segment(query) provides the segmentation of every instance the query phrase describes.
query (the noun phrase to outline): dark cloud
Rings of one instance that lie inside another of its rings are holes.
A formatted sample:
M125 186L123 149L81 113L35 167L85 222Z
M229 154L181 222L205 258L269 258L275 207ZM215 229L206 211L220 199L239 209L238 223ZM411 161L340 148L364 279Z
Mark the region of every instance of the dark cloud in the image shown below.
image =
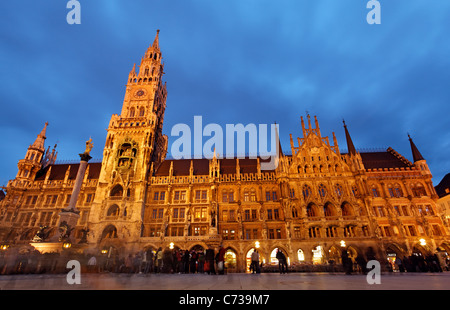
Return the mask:
M356 147L365 148L390 146L411 160L411 156L406 133L410 132L416 144L428 162L437 182L450 170L450 161L447 156L450 138L449 104L450 40L449 2L382 1L382 24L369 26L366 22L365 1L268 1L264 0L230 1L192 0L152 1L80 1L82 8L82 25L67 25L65 1L32 1L18 0L1 3L0 56L2 60L0 95L1 104L0 129L3 135L0 185L16 175L18 162L47 120L50 124L47 133L47 146L58 142L59 159L76 159L90 135L94 142L93 156L100 159L111 114L120 113L127 76L134 63L138 64L147 47L153 40L156 29L161 29L160 42L165 63L165 78L169 92L163 132L169 135L172 127L178 123L192 124L194 115L202 115L204 124L217 123L223 126L228 123L279 123L283 149L289 150L289 133L301 137L300 118L307 110L318 117L323 135L330 135L334 131L342 148L346 147L342 123L345 118Z

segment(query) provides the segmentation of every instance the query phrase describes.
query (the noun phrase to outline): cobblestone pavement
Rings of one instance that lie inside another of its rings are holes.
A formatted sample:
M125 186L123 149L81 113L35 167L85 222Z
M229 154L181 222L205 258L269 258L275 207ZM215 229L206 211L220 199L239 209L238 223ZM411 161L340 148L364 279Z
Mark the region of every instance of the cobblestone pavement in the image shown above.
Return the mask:
M325 273L307 273L273 274L237 274L217 275L195 274L115 274L111 273L97 274L80 274L81 284L68 284L66 274L20 275L0 275L0 290L7 290L135 290L417 290L450 290L450 272L442 273L391 273L381 274L381 284L368 284L365 275L347 275L340 273L333 274Z

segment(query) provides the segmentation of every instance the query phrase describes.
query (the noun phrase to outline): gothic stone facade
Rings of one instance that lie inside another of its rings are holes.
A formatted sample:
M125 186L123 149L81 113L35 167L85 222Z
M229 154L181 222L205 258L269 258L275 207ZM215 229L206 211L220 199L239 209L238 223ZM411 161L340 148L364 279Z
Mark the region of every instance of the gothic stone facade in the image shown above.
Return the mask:
M301 119L302 137L294 141L291 134L291 155L280 154L278 168L270 171L261 171L261 159L201 159L165 160L167 149L167 137L162 132L167 93L166 86L162 81L163 67L158 35L143 57L138 72L133 68L128 77L121 115L112 115L108 128L102 163L90 162L85 173L76 207L81 214L72 236L74 242L80 242L83 227L89 229L86 251L96 253L102 250L115 251L122 256L145 249L171 246L183 249L216 247L221 244L228 249L230 270L245 271L249 251L258 246L262 261L269 263L274 249L279 248L287 254L290 264L339 262L343 245L353 257L366 252L371 246L380 260L388 255L410 255L415 252L425 254L440 250L449 251L449 226L441 208L436 204L437 196L431 180L431 172L414 143L410 140L414 162L411 162L391 148L377 152L356 152L345 123L344 127L347 143L348 153L341 153L334 132L331 145L329 137L322 137L317 118ZM47 124L34 142L28 149L25 158L18 162L18 174L6 187L6 197L0 203L0 239L2 243L17 246L29 243L41 226L50 226L50 235L56 235L60 210L68 205L79 164L55 164L56 153L44 149Z

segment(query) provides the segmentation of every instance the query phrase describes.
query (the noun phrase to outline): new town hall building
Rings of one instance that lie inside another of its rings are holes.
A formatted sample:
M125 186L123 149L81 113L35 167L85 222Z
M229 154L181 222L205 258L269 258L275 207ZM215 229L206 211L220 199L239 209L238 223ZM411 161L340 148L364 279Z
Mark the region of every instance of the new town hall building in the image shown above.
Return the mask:
M121 113L112 115L107 131L102 162L89 163L85 172L76 206L80 216L71 236L73 244L81 242L84 229L89 229L84 251L95 253L114 251L122 256L145 249L170 248L190 249L223 246L227 249L226 257L229 271L245 271L252 249L257 247L262 260L267 264L275 262L275 249L283 249L290 264L325 264L331 260L340 263L342 248L346 249L351 257L366 253L371 246L379 259L409 255L425 255L439 251L443 253L450 251L448 223L436 201L437 197L428 165L411 139L412 162L391 148L377 152L357 152L344 122L347 152L341 153L334 132L331 139L322 135L317 118L301 117L301 137L290 140L291 155L280 154L278 167L274 170L261 170L261 159L223 159L219 158L166 160L168 139L162 132L167 93L166 86L162 79L164 66L159 45L159 32L143 57L138 72L133 68L128 77ZM46 124L19 163L17 176L6 185L6 196L0 203L0 242L13 247L29 244L42 226L49 226L50 237L57 234L61 209L68 205L80 164L55 164L56 153L44 148L47 131Z

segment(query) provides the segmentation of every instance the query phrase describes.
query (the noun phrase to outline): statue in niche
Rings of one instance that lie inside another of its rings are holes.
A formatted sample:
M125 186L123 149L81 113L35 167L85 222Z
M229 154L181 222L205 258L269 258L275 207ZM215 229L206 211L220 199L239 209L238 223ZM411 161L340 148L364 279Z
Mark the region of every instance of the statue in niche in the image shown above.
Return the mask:
M211 225L212 227L216 227L216 213L214 209L211 212Z
M126 142L121 145L118 152L119 161L118 162L118 167L125 168L125 169L129 168L132 164L133 163L133 159L136 155L137 151L137 149L133 147L130 143Z

